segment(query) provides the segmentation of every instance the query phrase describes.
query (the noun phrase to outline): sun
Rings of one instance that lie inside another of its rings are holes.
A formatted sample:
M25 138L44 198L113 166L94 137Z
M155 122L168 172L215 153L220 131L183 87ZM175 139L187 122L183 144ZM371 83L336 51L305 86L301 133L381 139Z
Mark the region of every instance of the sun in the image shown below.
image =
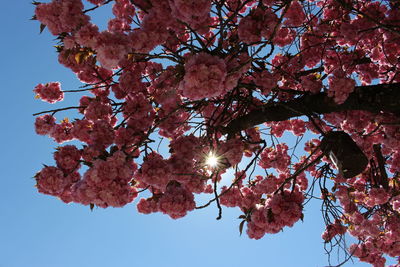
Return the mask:
M219 159L218 158L215 154L211 153L209 153L206 158L206 162L205 162L208 167L213 168L217 167L219 163Z

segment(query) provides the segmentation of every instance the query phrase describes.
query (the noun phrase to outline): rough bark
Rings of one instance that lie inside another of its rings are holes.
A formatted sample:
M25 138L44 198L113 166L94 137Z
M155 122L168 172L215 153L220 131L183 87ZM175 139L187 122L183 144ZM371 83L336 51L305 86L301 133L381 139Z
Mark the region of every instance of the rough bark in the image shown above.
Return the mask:
M340 104L335 103L333 99L327 96L327 93L323 92L316 94L305 95L295 99L285 102L278 102L268 103L257 109L253 110L247 114L233 120L223 129L223 133L230 135L266 122L281 121L300 116L316 114L325 114L335 112L355 110L360 110L369 111L375 113L388 112L400 115L400 83L384 84L364 86L357 86L344 103Z

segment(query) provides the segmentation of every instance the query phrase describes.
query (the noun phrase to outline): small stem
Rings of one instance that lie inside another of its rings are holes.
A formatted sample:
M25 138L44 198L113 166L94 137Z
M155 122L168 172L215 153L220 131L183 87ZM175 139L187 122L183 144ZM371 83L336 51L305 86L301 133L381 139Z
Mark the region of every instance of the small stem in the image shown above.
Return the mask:
M35 116L47 113L51 113L55 114L57 112L71 109L75 109L86 108L86 106L79 106L75 107L69 107L57 109L49 110L36 113L35 113L31 115Z

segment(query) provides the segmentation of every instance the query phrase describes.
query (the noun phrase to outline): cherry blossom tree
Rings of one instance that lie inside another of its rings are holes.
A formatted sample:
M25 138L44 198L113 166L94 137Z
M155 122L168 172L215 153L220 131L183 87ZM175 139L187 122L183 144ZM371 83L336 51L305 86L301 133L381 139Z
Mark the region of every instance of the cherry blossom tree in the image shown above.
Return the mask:
M389 0L131 0L53 0L46 3L35 2L35 19L41 23L40 30L48 29L57 39L58 62L70 69L82 83L82 87L74 90L64 90L59 82L40 83L33 89L38 99L51 103L62 101L65 94L78 93L82 95L77 105L36 113L35 129L38 135L47 135L60 145L54 153L55 165L45 167L35 175L39 193L56 196L66 203L73 202L94 207L121 207L137 199L137 209L141 213L161 212L176 220L189 212L216 204L219 220L224 206L239 208L242 213L239 229L255 240L277 232L303 219L303 209L308 201L321 201L326 228L321 230L327 252L338 246L346 252L344 262L353 256L374 266L385 266L386 257L400 257L400 10L398 1ZM108 21L107 29L101 30L92 21L90 15L107 5L112 5L113 18ZM78 119L57 121L56 115L75 109ZM346 248L343 239L349 233L357 242ZM209 194L209 201L201 204L195 197L200 194Z

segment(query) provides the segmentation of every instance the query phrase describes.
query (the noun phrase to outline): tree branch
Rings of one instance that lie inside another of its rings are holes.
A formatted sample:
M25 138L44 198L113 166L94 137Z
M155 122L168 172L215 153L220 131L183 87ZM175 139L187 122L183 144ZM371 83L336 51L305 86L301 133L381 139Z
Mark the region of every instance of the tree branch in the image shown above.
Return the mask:
M312 95L310 94L285 102L275 102L266 104L252 111L245 115L232 120L226 127L222 129L222 132L231 136L241 131L266 122L279 121L283 121L295 117L316 114L325 114L335 112L354 110L362 110L377 113L384 111L393 113L400 114L400 83L384 84L364 86L357 86L344 103L340 104L335 103L333 99L324 92Z

